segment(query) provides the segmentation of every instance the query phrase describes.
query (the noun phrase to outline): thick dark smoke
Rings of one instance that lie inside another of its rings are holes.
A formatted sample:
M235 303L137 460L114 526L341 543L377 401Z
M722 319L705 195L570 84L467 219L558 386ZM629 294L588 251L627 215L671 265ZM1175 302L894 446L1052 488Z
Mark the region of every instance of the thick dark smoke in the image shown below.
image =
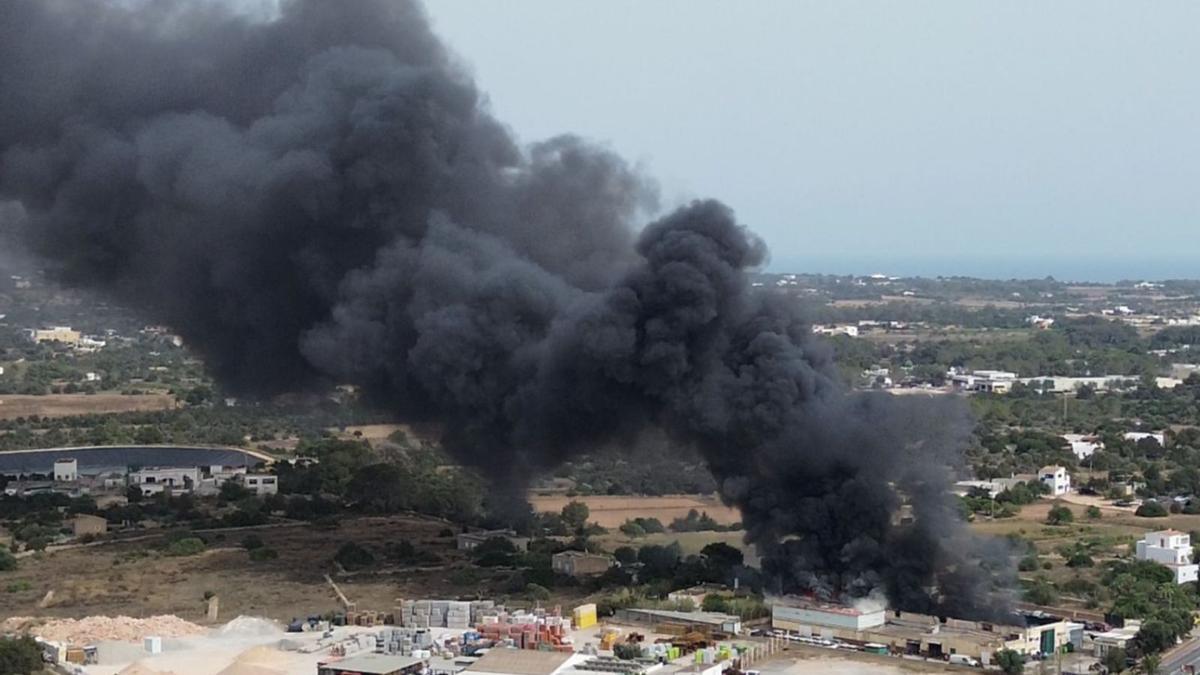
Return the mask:
M719 202L694 202L636 232L636 222L654 209L655 189L607 150L564 136L523 149L491 114L470 78L434 36L420 7L409 2L297 0L283 3L278 17L254 22L198 0L149 0L117 4L81 0L6 0L0 7L0 199L19 200L27 214L16 234L59 278L136 304L182 333L229 389L257 395L352 382L406 419L439 421L449 450L518 493L530 473L579 452L657 429L703 453L729 502L743 509L748 539L759 547L780 591L859 596L882 589L899 607L978 615L994 578L952 511L945 481L970 428L962 407L954 402L848 395L838 386L830 353L790 305L750 290L744 272L764 263L765 247ZM892 524L903 498L913 504L915 524Z

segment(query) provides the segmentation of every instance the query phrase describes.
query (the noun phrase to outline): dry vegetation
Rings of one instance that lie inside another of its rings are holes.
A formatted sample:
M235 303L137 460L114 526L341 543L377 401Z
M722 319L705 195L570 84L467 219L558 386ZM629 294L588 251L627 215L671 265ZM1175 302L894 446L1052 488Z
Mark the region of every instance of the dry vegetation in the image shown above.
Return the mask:
M0 395L0 419L6 420L32 416L49 417L63 417L79 415L164 410L174 408L176 404L174 396L164 394L122 395L118 394L54 394L37 396L21 395Z
M715 496L701 495L639 496L613 496L605 495L587 496L539 495L531 494L528 499L536 512L559 512L570 500L586 503L590 512L589 520L607 528L616 528L632 517L657 518L665 525L669 525L673 519L685 517L691 509L706 513L718 523L729 524L741 521L741 514L735 509L722 504Z
M125 614L135 616L174 614L191 621L204 622L205 592L220 596L221 618L227 620L241 614L260 615L281 620L339 609L337 601L322 578L325 573L334 572L343 591L363 609L391 610L399 597L461 596L477 589L456 584L455 570L466 566L451 537L438 536L447 527L442 521L401 516L347 520L338 529L326 530L309 526L244 529L206 535L211 549L193 557L166 557L157 552L153 542L118 543L39 554L22 560L19 571L5 574L0 585L0 614L75 617L97 614ZM383 565L371 572L337 575L332 560L341 543L352 540L376 551L403 539L442 558L443 567L427 569ZM279 559L253 563L239 544L244 536L253 533L279 554ZM43 608L38 606L48 591L54 591L53 597ZM28 581L28 589L6 592L6 588L22 586Z

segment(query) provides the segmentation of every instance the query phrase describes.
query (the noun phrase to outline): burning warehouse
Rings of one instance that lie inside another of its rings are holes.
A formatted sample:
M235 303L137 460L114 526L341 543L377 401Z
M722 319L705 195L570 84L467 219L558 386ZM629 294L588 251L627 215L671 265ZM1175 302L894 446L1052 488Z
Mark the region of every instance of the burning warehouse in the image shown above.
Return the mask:
M1084 625L1042 613L1012 613L995 622L961 620L885 609L879 605L861 604L857 607L820 602L808 598L785 597L774 599L772 606L772 627L798 637L837 640L882 648L896 655L919 655L936 658L960 655L988 666L996 652L1006 649L1027 655L1056 653L1070 643L1077 650L1082 642Z
M398 0L280 2L278 15L249 17L201 0L149 3L12 0L0 4L0 75L7 103L0 108L0 200L18 202L17 217L0 228L60 281L118 298L180 334L231 394L251 397L353 384L371 404L406 422L436 422L445 449L492 480L494 516L519 518L530 477L585 451L665 437L696 450L712 471L724 500L742 511L747 539L760 550L765 574L784 592L859 597L881 590L896 608L964 616L983 615L1006 565L982 566L982 546L958 520L947 485L973 428L963 402L845 391L829 345L814 336L799 306L753 288L747 276L768 260L766 245L716 200L699 200L666 213L657 212L655 183L605 148L568 135L523 147L491 112L468 72L435 36L420 4ZM912 505L914 525L892 525L901 492Z

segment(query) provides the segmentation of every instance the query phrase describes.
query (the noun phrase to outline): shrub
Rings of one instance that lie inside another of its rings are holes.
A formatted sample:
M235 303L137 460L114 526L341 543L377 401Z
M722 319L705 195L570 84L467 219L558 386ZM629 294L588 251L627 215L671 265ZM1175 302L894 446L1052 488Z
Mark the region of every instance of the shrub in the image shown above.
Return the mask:
M10 675L29 675L43 671L42 649L30 636L16 638L0 638L0 672Z
M27 580L21 580L10 583L6 586L6 592L11 593L16 593L30 590L32 588L31 583Z
M551 591L545 587L535 583L530 583L525 586L525 592L531 599L545 601L551 598Z
M1073 513L1068 507L1061 505L1054 505L1049 511L1047 518L1047 523L1053 525L1058 525L1067 524L1073 522Z
M335 561L348 571L358 570L371 566L375 561L374 556L369 550L354 542L345 542L338 550L334 557Z
M169 543L164 551L167 556L178 557L196 555L206 550L206 545L201 539L194 537L186 537Z
M1018 571L1035 571L1039 566L1038 557L1035 555L1031 555L1023 558L1018 562Z
M1136 509L1135 515L1141 517L1167 517L1168 511L1158 501L1150 500L1145 502Z
M276 550L264 547L261 547L250 550L248 556L251 561L258 562L273 560L278 558L278 554Z
M16 570L18 566L18 562L15 556L6 548L0 547L0 572Z
M1099 519L1102 517L1102 513L1099 507L1093 505L1086 508L1086 516L1090 519Z
M1094 560L1086 553L1082 551L1077 551L1068 558L1066 565L1071 568L1088 567L1094 566Z
M629 660L640 658L642 655L642 649L637 643L619 643L614 646L614 654L618 659Z
M255 534L251 534L244 537L241 541L241 545L244 549L252 551L263 547L264 543L261 537Z
M1025 659L1024 655L1012 650L1005 649L996 653L996 662L998 667L1007 675L1018 675L1024 672Z

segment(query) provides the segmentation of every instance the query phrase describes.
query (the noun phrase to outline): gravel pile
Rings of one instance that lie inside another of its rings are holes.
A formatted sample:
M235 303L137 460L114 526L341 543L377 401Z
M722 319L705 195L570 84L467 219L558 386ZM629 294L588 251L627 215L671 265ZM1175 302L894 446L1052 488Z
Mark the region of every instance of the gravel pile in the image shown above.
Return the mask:
M138 642L149 636L172 638L203 634L207 629L173 615L161 615L144 618L93 616L82 619L41 619L33 617L11 617L0 624L0 634L14 632L27 632L44 639L78 645L84 645L107 640Z

